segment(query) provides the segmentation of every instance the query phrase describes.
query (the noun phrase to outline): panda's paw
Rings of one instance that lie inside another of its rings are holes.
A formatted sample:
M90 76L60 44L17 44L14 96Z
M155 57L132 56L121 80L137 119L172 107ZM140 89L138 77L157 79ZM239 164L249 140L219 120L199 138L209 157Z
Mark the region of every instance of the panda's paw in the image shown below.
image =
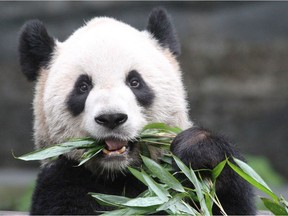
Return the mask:
M227 157L234 156L238 157L238 154L225 138L219 135L216 135L209 131L203 128L194 126L182 132L176 136L171 145L171 149L172 153L181 159L185 164L190 166L194 169L213 169L216 165L222 161Z
M204 169L212 169L227 157L231 157L232 156L243 160L243 157L239 153L224 137L215 134L205 129L198 127L192 127L180 133L173 141L171 145L171 149L172 153L181 159L187 166L191 166L194 170ZM255 207L253 201L254 196L252 186L244 180L231 169L226 166L221 173L217 180L216 191L220 202L228 215L238 215L240 214L251 215L255 214ZM201 177L210 177L211 172L201 171ZM216 207L213 210L213 215L221 214L221 210ZM175 170L179 170L175 163L174 165ZM178 176L181 178L185 177L181 175Z

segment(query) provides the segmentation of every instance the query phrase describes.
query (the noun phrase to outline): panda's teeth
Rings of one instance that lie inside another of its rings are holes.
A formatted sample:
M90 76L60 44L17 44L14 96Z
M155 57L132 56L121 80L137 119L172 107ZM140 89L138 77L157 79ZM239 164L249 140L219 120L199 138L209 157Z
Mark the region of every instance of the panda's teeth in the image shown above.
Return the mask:
M124 145L122 148L118 150L110 151L105 148L102 150L104 154L109 155L113 155L122 154L126 151L126 147Z
M125 152L126 151L126 147L124 145L122 148L117 151L121 154Z
M108 155L110 152L111 151L108 151L105 147L102 151L103 153Z

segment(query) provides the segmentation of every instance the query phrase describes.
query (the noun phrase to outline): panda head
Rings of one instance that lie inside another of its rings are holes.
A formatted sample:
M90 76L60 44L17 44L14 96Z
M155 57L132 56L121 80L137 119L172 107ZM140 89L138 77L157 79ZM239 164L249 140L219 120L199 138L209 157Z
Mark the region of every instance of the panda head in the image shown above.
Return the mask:
M106 146L101 155L87 163L90 170L117 171L122 170L129 166L139 162L139 147L135 139L146 124L154 122L161 122L184 129L191 126L187 113L186 95L181 78L181 73L176 58L180 51L177 39L165 9L158 8L153 10L150 16L146 30L139 31L128 25L111 18L101 17L93 19L77 30L65 42L60 42L49 35L42 22L35 20L27 22L23 27L20 36L19 50L21 67L23 72L29 80L36 82L34 102L34 133L35 143L38 148L65 141L68 139L87 136L105 141ZM67 155L73 159L78 160L82 152L78 150Z

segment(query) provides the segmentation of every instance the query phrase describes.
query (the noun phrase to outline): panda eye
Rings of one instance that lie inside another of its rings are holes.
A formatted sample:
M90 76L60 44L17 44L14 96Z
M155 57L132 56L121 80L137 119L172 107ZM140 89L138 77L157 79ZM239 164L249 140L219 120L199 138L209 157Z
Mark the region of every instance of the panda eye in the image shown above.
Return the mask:
M85 93L86 92L89 90L89 86L86 82L82 82L79 86L78 88L81 93Z
M138 79L132 79L129 83L130 87L134 88L138 88L140 85L140 83Z

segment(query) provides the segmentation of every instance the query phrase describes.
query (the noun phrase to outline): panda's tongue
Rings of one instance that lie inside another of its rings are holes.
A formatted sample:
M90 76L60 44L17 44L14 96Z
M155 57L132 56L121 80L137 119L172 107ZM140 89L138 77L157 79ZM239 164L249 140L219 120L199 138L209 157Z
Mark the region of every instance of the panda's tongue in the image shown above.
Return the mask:
M106 145L106 149L110 151L115 151L121 149L129 143L126 141L117 140L113 139L106 139L105 141Z

